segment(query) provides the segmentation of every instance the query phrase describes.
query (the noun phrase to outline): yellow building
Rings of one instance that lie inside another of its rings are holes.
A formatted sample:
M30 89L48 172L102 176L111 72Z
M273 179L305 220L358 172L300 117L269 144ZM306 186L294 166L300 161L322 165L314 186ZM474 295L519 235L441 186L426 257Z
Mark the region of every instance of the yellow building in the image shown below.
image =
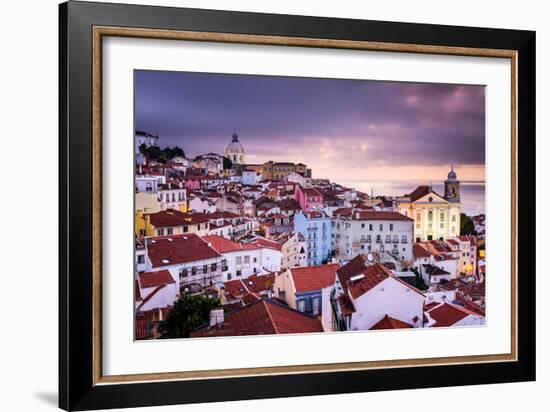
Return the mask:
M177 235L189 233L194 233L200 236L208 235L210 226L208 217L204 214L200 213L185 213L175 210L168 210L147 214L142 213L140 214L136 213L136 236L164 236Z
M301 163L297 164L290 162L278 162L268 161L261 165L261 173L262 179L267 180L284 180L290 174L294 172L298 173L305 176L307 173L307 166Z
M152 193L143 192L139 192L135 194L135 208L136 212L141 211L139 212L146 213L156 213L161 211L161 205L156 194Z
M445 183L445 195L442 196L433 191L431 186L419 186L411 193L402 197L398 202L398 208L399 212L415 220L414 227L414 238L416 242L434 240L439 240L450 239L456 237L460 234L460 219L461 207L459 189L459 182L453 168L452 168Z

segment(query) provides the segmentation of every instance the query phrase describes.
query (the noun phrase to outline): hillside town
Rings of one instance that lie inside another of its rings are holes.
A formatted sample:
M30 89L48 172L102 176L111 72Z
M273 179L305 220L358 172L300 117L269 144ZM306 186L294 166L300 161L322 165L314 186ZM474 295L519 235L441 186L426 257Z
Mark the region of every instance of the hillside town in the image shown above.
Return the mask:
M373 196L324 178L317 178L309 165L275 158L260 164L247 164L245 151L236 130L220 153L186 153L181 149L163 149L158 134L137 131L135 142L135 338L139 340L178 337L206 337L468 326L485 325L485 215L466 217L461 211L460 182L452 164L444 182L444 193L436 193L430 184L413 187L401 196ZM460 221L470 219L471 227L465 234Z

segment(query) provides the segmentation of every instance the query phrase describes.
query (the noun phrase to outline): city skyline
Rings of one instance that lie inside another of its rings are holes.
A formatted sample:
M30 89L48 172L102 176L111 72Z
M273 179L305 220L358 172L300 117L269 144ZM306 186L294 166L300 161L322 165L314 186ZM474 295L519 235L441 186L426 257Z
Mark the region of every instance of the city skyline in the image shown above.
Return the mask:
M334 180L349 180L350 175L360 181L412 181L425 182L442 180L452 163L463 181L484 181L485 165L485 143L484 86L406 83L354 80L302 78L176 72L135 71L136 128L160 134L162 146L178 145L191 155L213 151L222 154L235 128L245 149L248 163L262 163L268 160L302 162L313 168L315 177L330 177Z

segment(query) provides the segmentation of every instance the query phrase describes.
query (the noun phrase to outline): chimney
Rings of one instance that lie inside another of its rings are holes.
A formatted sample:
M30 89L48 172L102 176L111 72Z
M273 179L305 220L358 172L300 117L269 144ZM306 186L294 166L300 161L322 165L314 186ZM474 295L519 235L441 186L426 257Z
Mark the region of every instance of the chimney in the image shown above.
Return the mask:
M209 325L210 327L214 326L218 324L222 324L224 321L224 313L223 309L219 308L220 309L212 309L210 312L210 318Z

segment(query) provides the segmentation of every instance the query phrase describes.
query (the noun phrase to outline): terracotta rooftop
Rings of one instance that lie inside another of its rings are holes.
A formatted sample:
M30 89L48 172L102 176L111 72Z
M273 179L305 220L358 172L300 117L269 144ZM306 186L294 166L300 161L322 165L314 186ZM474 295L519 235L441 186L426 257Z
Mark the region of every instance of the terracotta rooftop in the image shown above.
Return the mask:
M356 299L364 294L386 279L391 276L391 272L381 264L376 263L376 264L366 267L361 274L365 275L360 279L353 281L350 278L347 283L349 295L353 298Z
M290 308L274 301L263 298L255 301L243 307L225 315L224 322L212 327L208 326L203 327L191 333L191 337L234 336L278 334L318 332L323 332L321 322L316 318Z
M338 298L337 300L340 306L341 311L344 316L348 316L355 312L355 309L353 304L349 298L347 294L341 294Z
M396 221L394 220L401 221L412 221L414 220L398 212L390 211L374 211L368 210L366 211L357 211L352 213L352 218L356 220L383 220Z
M352 213L352 208L350 207L343 207L345 208L340 208L335 210L332 212L332 216L335 217L339 215L342 216L350 216Z
M406 196L410 197L411 201L412 202L413 202L426 195L432 191L430 186L426 185L422 185L424 186L418 186L414 191L407 195Z
M470 315L479 316L480 315L472 311L457 305L447 303L443 303L427 311L431 318L436 321L433 327L446 327L451 326Z
M416 292L422 296L424 296L422 292L398 277L393 275L389 269L378 263L369 266L365 266L365 261L360 255L338 270L338 274L339 280L344 290L348 293L351 298L356 299L364 294L389 277L402 284L406 287ZM362 275L364 276L352 280L355 276Z
M414 245L413 243L413 255L415 259L424 258L429 258L431 255L426 249L419 244L415 243Z
M149 215L151 224L156 227L162 227L177 226L193 224L204 223L208 222L208 220L205 216L205 214L199 213L184 213L177 210L169 209L168 210L162 211L155 213Z
M138 274L139 282L141 288L147 288L176 283L172 276L168 270L161 270L156 272L145 272Z
M235 242L229 239L216 235L209 235L207 236L203 236L202 239L209 244L218 252L222 254L227 253L245 250L258 250L259 246L252 244L247 244Z
M370 330L377 330L392 329L413 328L413 325L391 317L386 314L382 319L370 328Z
M289 269L297 292L298 293L320 290L334 284L336 277L336 271L340 268L340 264L337 263L333 264L329 264L314 266L300 267L296 267Z
M357 256L337 270L338 279L343 289L347 294L348 286L348 280L352 277L359 274L363 273L366 267L366 261L361 255L357 255Z
M187 234L183 235L167 236L147 238L147 252L153 267L159 267L189 262L216 258L221 256L216 250L211 247L197 235L193 234Z
M278 242L269 240L261 237L258 237L251 242L251 243L257 245L261 247L277 250L281 250L282 248L282 244Z

